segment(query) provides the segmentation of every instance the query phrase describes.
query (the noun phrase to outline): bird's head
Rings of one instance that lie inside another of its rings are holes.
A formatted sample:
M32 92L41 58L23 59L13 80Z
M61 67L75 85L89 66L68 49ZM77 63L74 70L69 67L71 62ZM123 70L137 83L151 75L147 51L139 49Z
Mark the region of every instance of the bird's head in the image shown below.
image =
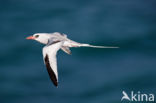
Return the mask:
M48 43L48 39L50 38L50 35L46 33L35 33L35 34L26 38L26 39L31 40L35 40L41 43L46 44Z

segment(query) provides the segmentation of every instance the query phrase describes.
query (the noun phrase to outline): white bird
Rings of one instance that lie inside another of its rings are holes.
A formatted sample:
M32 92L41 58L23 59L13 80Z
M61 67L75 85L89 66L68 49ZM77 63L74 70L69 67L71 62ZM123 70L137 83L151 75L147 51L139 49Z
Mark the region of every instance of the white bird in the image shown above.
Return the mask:
M58 79L57 64L56 55L58 50L60 49L64 51L65 53L70 54L71 54L71 52L69 48L72 47L85 47L102 48L119 48L117 47L100 46L95 46L88 44L84 44L73 41L67 38L67 35L59 33L60 32L55 32L53 33L36 33L32 36L27 37L26 39L30 39L35 40L41 43L47 45L43 48L43 52L44 64L45 64L51 80L55 86L58 86Z

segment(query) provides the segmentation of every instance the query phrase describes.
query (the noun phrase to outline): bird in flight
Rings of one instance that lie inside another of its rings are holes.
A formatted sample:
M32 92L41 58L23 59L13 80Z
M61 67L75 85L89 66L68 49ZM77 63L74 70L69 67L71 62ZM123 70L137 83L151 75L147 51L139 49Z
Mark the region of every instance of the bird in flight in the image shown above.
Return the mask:
M53 32L55 33L36 33L33 35L26 38L26 39L31 40L35 40L43 44L45 44L45 45L42 51L43 53L44 63L46 67L51 80L56 87L58 86L58 79L57 64L56 55L58 50L60 49L64 51L65 53L70 54L71 54L70 48L73 47L85 47L102 48L119 48L117 47L101 46L96 46L88 44L79 43L69 39L66 34L62 34L58 32Z

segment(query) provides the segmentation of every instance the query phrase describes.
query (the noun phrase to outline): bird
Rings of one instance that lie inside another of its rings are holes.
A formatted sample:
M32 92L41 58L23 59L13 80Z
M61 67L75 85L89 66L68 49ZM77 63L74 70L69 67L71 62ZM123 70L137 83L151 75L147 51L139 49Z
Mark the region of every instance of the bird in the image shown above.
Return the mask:
M60 51L60 49L66 53L70 55L71 53L71 52L70 48L73 47L85 47L102 48L119 48L117 47L101 46L96 46L88 44L80 43L79 43L68 38L66 34L61 33L57 32L53 32L55 33L36 33L31 36L26 37L27 40L34 40L45 45L42 50L44 63L46 67L51 80L56 87L58 86L58 78L57 63L56 56L59 49Z

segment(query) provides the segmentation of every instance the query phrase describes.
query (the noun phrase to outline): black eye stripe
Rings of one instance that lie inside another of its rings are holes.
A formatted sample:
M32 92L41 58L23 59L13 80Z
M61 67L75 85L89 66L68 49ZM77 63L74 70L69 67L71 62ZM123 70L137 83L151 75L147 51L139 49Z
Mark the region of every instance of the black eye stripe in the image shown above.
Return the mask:
M38 36L40 35L35 35L36 38L40 37Z

